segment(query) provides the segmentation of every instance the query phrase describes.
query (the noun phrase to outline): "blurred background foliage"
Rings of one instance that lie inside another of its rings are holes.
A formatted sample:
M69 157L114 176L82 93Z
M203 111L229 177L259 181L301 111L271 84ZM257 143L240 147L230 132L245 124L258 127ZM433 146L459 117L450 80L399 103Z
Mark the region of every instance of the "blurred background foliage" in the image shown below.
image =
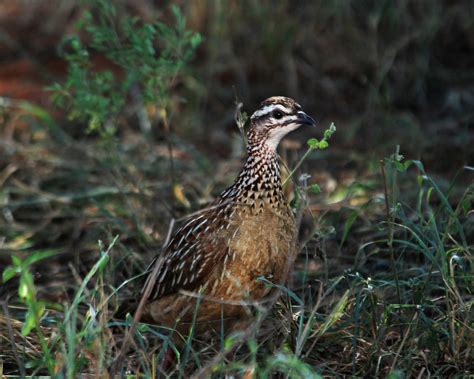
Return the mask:
M352 267L367 275L391 272L388 248L367 247L386 233L379 223L387 219L380 162L385 156L391 208L399 212L398 203L411 204L407 214L387 217L413 226L424 218L420 200L422 167L434 178L447 198L428 197L426 203L435 206L450 201L463 224L463 233L456 229L464 250L473 238L472 200L472 170L474 152L474 1L438 0L227 1L219 0L183 1L122 0L111 3L101 0L1 1L0 5L0 269L11 263L11 254L23 258L38 252L48 255L54 249L55 257L37 268L35 276L40 297L56 303L68 299L98 256L97 240L109 241L120 235L111 255L112 270L106 272L106 282L118 284L143 269L165 237L170 219L180 218L205 205L234 179L246 150L235 122L235 104L242 101L245 112L252 112L264 98L275 95L293 96L319 124L318 130L300 130L283 141L280 153L290 168L305 148L304 138L319 137L332 121L338 126L328 149L311 154L301 168L311 176L310 184L317 183L323 192L311 195L308 214L303 221L302 234L313 236L308 249L311 259L304 266L309 278L328 278ZM435 213L442 221L443 241L450 241L452 208ZM423 162L397 174L401 159L400 155ZM407 270L421 265L418 257L405 261ZM11 296L13 287L5 285L0 296ZM296 277L306 277L300 264Z
M447 170L449 165L436 157L443 153L456 153L456 163L461 164L470 159L472 135L468 125L472 123L473 5L470 1L364 1L293 2L215 1L175 2L186 18L188 29L200 33L204 41L199 47L193 61L173 84L172 99L162 98L171 101L169 112L173 120L173 128L180 136L194 140L198 147L215 143L216 153L225 155L230 147L228 135L234 130L233 104L237 96L250 111L264 98L277 93L297 98L322 124L333 119L341 128L338 142L354 151L388 153L397 144L402 144L405 151L431 161L435 169ZM65 61L58 56L58 46L65 36L78 34L78 21L92 17L89 2L18 2L2 5L0 16L2 24L2 94L32 99L45 106L49 103L42 86L64 79ZM89 41L92 25L80 30L97 71L106 70L124 75L124 65L101 48L100 44L124 48L131 62L141 55L144 62L153 53L136 44L130 43L137 51L126 50L127 29L120 26L127 17L153 24L158 20L172 26L175 20L170 2L139 1L116 1L115 13L107 21L117 33L114 40L106 34ZM152 120L154 133L157 138L163 123L158 113ZM152 91L156 105L159 90L150 91L140 88L149 99ZM176 41L164 39L179 49ZM121 77L125 84L129 78Z

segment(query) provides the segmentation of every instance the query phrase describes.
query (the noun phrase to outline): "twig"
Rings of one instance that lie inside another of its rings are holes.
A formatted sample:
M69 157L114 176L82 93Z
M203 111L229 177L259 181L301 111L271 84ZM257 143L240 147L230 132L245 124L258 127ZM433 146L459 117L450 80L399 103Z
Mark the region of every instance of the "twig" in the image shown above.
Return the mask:
M25 373L25 369L23 363L20 359L17 353L15 343L14 336L8 309L7 301L2 301L2 309L3 309L6 320L7 327L8 331L8 334L12 347L13 354L16 361L18 365L20 373L20 377L24 378L26 374Z
M412 326L418 316L418 312L414 312L416 313L414 314L410 324L409 324L401 343L395 356L391 366L390 371L391 372L393 371L396 365L397 360L406 342Z

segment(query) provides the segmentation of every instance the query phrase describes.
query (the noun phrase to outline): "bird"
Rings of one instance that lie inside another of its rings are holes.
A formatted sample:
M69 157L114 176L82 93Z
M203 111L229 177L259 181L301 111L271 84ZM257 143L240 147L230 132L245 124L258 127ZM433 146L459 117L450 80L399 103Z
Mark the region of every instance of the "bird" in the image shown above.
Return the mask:
M160 254L155 257L147 270L148 274L144 287L151 286L140 320L178 330L183 333L193 324L198 325L195 330L219 330L223 325L231 331L244 320L251 318L248 304L262 301L269 296L271 288L267 283L284 284L294 262L298 231L293 213L283 193L277 146L284 136L304 125L315 126L315 120L307 115L296 101L288 97L276 96L264 100L249 119L249 128L247 134L247 158L240 172L231 186L226 189L206 208L190 217L178 228ZM152 276L155 265L160 266Z

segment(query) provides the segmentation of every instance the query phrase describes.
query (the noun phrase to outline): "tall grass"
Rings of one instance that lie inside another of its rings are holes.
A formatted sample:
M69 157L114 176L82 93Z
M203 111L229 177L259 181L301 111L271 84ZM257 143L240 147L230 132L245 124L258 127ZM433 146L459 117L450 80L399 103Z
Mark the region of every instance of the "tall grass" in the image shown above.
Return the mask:
M102 376L115 360L133 320L113 318L119 303L137 292L141 274L166 234L168 222L201 207L233 179L243 144L237 139L228 164L221 164L203 147L217 140L217 146L228 147L229 141L221 142L221 130L232 117L232 82L249 102L280 91L304 100L313 109L342 118L337 148L315 152L324 140L310 140L308 152L299 160L291 146L282 148L290 168L287 191L293 190L293 206L304 211L299 254L290 284L278 287L280 298L271 310L258 308L253 327L235 335L189 336L179 348L169 336L178 332L154 325L138 324L119 374L156 377L169 348L175 352L176 363L167 374L177 377L201 376L316 377L461 377L473 374L473 202L472 167L465 166L454 175L441 177L417 159L405 161L399 150L434 153L427 166L454 165L470 157L468 97L458 87L471 74L434 58L439 47L451 52L442 35L464 36L470 30L472 7L450 6L446 12L439 0L423 12L412 2L371 4L354 2L312 3L296 9L292 3L242 2L223 7L223 2L194 2L185 7L194 25L206 24L205 55L192 67L190 59L202 39L186 28L183 14L174 7L171 24L152 24L120 15L121 9L100 1L88 1L81 34L66 39L60 49L69 64L68 80L52 87L57 104L63 105L76 124L59 125L42 107L1 97L2 163L0 174L0 260L2 268L0 327L0 374L76 377L82 374ZM430 105L425 89L432 81L447 88L440 107ZM309 180L326 167L341 172L335 190L328 190L330 180ZM91 58L97 51L107 57L113 65L98 73ZM396 140L402 147L381 162L376 157ZM443 154L452 145L460 148L460 158ZM452 131L450 116L457 128L449 142L440 131ZM262 38L254 39L256 25L264 30ZM353 169L355 180L343 181ZM447 126L437 125L438 118L449 121Z
M472 184L462 193L454 193L454 183L442 190L419 161L404 161L398 152L383 161L385 175L379 185L387 188L388 199L377 205L382 209L388 204L388 211L370 234L376 238L361 245L350 267L327 278L310 269L311 261L309 247L305 244L298 260L291 287L281 287L282 297L271 313L264 313L251 331L244 333L244 337L215 335L206 340L192 334L184 341L184 348L178 350L168 336L170 332L154 325L139 324L121 371L153 377L160 371L160 364L170 345L177 354L177 365L169 374L186 377L195 372L217 375L247 373L264 377L287 373L291 377L315 377L322 375L386 376L390 377L426 375L449 376L468 374L472 369L472 291L473 277L472 247L467 240L465 228L470 213L474 190ZM117 292L106 279L113 270L110 258L118 240L114 238L107 248L101 247L100 258L83 278L76 275L77 286L73 297L61 303L46 303L37 299L32 273L34 263L48 258L51 253L34 252L22 261L16 258L3 272L4 282L20 275L18 298L27 308L10 306L9 313L2 316L2 337L11 343L4 346L4 359L9 373L16 364L18 372L33 374L48 373L72 378L81 373L103 374L117 355L124 329L131 324L131 318L121 321L113 319ZM417 192L405 197L399 186L412 180ZM232 359L221 352L232 352Z

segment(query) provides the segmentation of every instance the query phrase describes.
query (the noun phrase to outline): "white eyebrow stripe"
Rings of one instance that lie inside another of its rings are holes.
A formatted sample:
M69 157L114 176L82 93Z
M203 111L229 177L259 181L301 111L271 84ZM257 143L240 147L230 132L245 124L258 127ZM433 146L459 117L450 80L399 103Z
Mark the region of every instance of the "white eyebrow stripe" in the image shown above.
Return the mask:
M263 116L270 113L276 109L277 109L285 113L290 113L293 111L289 108L285 107L280 104L272 104L264 107L254 112L252 116L251 115L251 119Z

